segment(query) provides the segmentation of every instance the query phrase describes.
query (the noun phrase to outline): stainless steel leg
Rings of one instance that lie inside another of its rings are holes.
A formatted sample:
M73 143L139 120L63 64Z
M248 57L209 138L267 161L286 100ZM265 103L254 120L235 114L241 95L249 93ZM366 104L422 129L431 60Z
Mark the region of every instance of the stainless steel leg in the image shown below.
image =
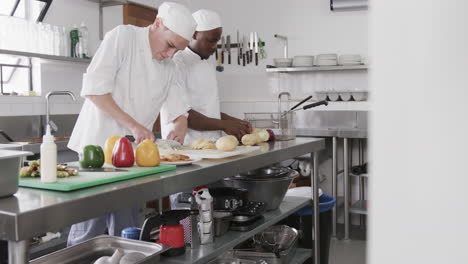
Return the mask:
M344 220L345 230L344 239L347 240L349 239L349 230L350 226L349 211L350 204L349 197L349 159L348 138L344 138L343 141L344 144L343 149L344 153L343 153L344 175Z
M318 153L311 153L311 157L313 169L313 173L311 173L311 181L313 190L312 191L313 195L312 196L314 224L313 225L313 234L311 234L314 240L314 263L319 264L320 262L320 232L319 213L320 215L319 208L319 194L318 159Z
M337 147L337 138L333 136L332 143L332 192L332 196L336 198L337 200ZM332 210L332 236L336 238L337 217L337 206L335 206Z
M158 204L159 214L162 214L163 210L163 201L161 197L159 200L158 198Z
M25 264L29 263L29 245L28 241L24 240L20 241L8 241L8 263L11 264Z
M358 177L359 183L359 200L365 200L365 193L364 178L362 177ZM358 147L359 165L363 165L363 154L362 139L358 139ZM364 228L365 217L364 215L360 215L360 228Z

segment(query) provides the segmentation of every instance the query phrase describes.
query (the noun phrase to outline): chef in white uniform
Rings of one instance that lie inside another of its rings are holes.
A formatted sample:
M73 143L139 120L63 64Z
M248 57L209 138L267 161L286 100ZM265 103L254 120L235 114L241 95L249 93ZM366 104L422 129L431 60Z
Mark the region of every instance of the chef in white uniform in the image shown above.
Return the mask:
M188 120L188 130L184 142L185 144L189 144L193 141L200 138L215 140L222 136L222 132L240 138L244 135L250 133L252 129L250 123L233 117L221 112L217 80L216 77L216 61L210 58L216 50L217 44L221 37L222 33L222 27L221 20L218 14L210 10L202 9L192 14L197 23L197 27L189 46L184 50L179 52L174 56L174 60L183 76L179 80L185 80L185 88L189 98L190 108ZM163 109L161 113L161 128L163 137L170 134L173 129L180 121L170 122L174 120L173 116Z
M168 134L174 138L184 138L186 129L182 126L187 124L188 101L184 99L184 91L176 84L175 64L171 59L176 52L186 48L194 32L196 24L189 10L180 4L169 2L165 2L159 7L157 16L153 24L144 28L126 25L117 27L108 33L105 37L83 77L83 85L81 95L86 99L70 139L68 147L78 153L82 152L83 147L87 145L98 145L103 146L108 137L114 135L134 135L137 144L145 139L154 140L154 135L151 130L161 108L165 108L167 113L171 116L178 119L182 127L176 127ZM110 235L119 236L123 228L137 225L137 209L131 208L111 213L97 218L73 225L68 238L68 246L73 245L104 233L107 228Z
M185 75L178 79L186 82L183 85L186 89L190 104L190 109L188 119L188 130L184 143L189 144L193 141L200 138L214 140L218 139L224 133L235 136L240 139L242 136L251 132L252 128L249 122L241 120L220 112L220 104L217 79L216 78L216 62L209 59L217 49L217 44L222 36L222 27L221 20L218 14L213 11L202 9L192 14L197 23L197 27L189 46L184 50L179 52L173 57L180 73ZM161 127L163 136L170 134L174 126L178 126L179 120L175 120L164 108L161 114ZM170 196L172 208L180 208L176 200L178 193Z

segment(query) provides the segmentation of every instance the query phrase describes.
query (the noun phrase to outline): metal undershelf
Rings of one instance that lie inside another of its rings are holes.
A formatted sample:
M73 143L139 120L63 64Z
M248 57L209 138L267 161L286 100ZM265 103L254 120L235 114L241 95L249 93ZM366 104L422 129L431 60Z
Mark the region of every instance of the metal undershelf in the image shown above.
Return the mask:
M291 261L291 264L303 264L305 261L313 256L312 251L312 249L298 248L294 256Z
M224 235L218 238L216 238L214 244L203 245L198 249L188 249L184 255L176 257L164 258L160 259L160 263L167 264L174 264L191 263L195 264L200 263L205 263L215 258L219 255L227 250L231 249L238 244L248 239L257 233L278 222L300 209L311 204L311 199L296 197L285 197L279 209L265 213L263 221L259 222L257 227L251 231L243 232L230 231ZM313 252L309 249L310 254ZM302 253L299 257L303 257Z
M368 214L367 205L367 200L358 200L360 201L356 201L350 208L350 213L355 214L363 215L367 215Z

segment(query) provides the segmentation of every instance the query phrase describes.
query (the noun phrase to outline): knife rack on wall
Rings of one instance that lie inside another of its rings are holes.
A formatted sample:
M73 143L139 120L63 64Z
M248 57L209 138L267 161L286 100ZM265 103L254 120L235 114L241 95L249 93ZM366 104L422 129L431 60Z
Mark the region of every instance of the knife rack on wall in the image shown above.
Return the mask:
M231 48L235 48L239 47L239 43L231 43ZM258 43L259 47L260 45L265 46L265 42L263 41L259 41ZM221 43L220 45L219 43L217 46L218 49L221 49L222 47Z

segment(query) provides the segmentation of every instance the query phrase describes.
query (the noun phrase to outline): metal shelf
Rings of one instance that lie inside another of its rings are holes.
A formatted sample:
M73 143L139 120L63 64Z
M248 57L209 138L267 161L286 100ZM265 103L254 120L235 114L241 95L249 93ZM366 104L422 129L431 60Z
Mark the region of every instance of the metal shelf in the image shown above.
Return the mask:
M368 214L367 205L367 200L358 200L351 206L349 212L355 214L366 215Z
M83 63L87 63L91 62L91 59L73 58L75 57L59 56L51 55L36 53L17 51L16 51L0 49L0 54L6 54L16 56L32 57L37 58L60 61L68 62Z
M313 256L312 251L312 249L298 248L294 256L291 261L291 264L303 264L305 261Z
M336 66L324 66L302 67L298 67L276 68L266 68L266 72L283 72L287 73L294 72L310 72L329 71L333 71L354 70L366 70L368 69L368 65L354 65L342 66L338 65Z
M358 177L364 177L368 178L368 173L358 174L349 173L349 176Z
M248 239L257 233L276 223L302 208L311 204L311 199L296 197L285 197L285 198L278 209L264 214L264 220L259 222L257 227L250 231L244 232L239 232L231 231L220 237L215 239L214 243L201 246L199 249L187 249L185 255L176 257L164 258L161 259L160 263L167 264L174 264L191 263L195 264L200 263L205 263L215 258L223 252L232 248L238 244ZM311 253L313 250L307 250Z

